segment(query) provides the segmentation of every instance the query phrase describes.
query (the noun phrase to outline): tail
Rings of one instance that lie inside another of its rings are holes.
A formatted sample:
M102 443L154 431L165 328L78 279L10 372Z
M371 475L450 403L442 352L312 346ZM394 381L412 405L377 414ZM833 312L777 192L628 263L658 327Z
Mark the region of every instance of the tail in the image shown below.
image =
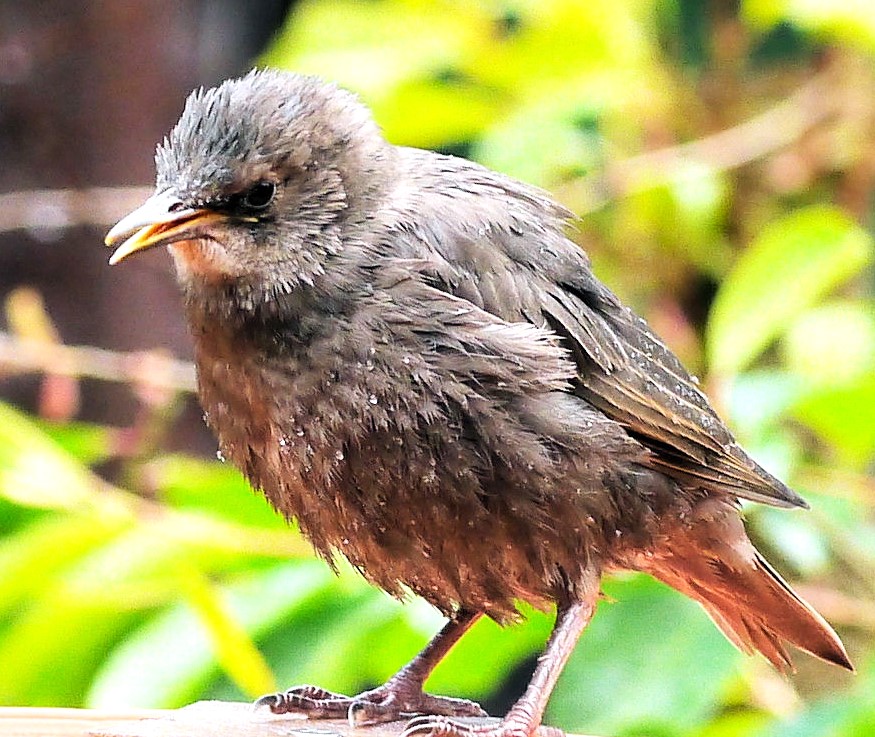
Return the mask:
M854 670L840 638L822 616L793 591L790 587L756 550L748 539L737 509L728 500L712 497L699 503L690 516L665 531L657 552L642 568L657 578L699 602L729 639L744 652L760 651L780 672L791 672L793 666L784 644L788 642L828 662Z

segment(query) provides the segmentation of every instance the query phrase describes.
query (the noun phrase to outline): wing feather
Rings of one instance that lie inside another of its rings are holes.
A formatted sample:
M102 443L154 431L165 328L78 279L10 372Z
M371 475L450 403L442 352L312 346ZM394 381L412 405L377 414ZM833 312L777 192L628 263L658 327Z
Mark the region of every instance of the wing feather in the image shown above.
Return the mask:
M441 166L450 167L468 186L450 193L430 192L431 198L414 202L390 241L395 254L434 288L459 297L508 322L524 322L552 330L575 363L578 373L568 389L623 427L651 451L652 464L684 485L712 490L777 506L807 506L802 498L762 468L742 450L688 372L651 329L594 276L587 255L563 234L570 213L551 201L546 194L509 179L484 178L482 169L471 163L440 156ZM419 153L410 153L419 169L430 165ZM429 221L429 233L419 233L417 223ZM419 217L437 202L440 210Z

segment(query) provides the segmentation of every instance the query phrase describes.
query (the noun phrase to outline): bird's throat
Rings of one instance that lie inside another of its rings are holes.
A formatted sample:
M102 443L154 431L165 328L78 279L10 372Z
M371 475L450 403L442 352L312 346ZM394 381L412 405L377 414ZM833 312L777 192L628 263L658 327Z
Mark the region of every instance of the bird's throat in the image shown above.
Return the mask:
M206 238L188 239L169 244L168 248L173 258L179 278L184 284L196 281L201 281L213 285L217 285L235 277L233 263L224 250L217 242Z

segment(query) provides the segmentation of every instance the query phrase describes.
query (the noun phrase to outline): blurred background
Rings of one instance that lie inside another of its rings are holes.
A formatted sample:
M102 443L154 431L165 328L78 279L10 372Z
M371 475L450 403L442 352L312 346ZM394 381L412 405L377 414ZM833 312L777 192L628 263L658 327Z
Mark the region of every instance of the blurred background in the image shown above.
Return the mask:
M440 617L423 602L395 603L343 567L337 579L217 455L192 392L191 352L167 253L154 251L111 270L101 240L109 225L149 194L155 144L173 125L191 88L271 64L334 79L362 95L391 141L465 156L548 189L582 217L573 237L592 255L596 273L648 320L696 374L745 447L810 500L810 513L747 507L748 529L766 555L841 632L859 672L851 676L797 653L798 674L788 679L729 646L698 606L644 576L609 579L596 619L585 633L550 702L548 723L586 734L662 737L865 737L875 726L875 323L872 234L875 179L875 6L867 0L484 0L126 1L0 2L0 704L171 708L202 698L245 699L305 681L351 693L380 683L411 657L441 625ZM505 630L481 621L434 675L429 689L479 700L500 715L522 691L553 617L532 611L527 624Z

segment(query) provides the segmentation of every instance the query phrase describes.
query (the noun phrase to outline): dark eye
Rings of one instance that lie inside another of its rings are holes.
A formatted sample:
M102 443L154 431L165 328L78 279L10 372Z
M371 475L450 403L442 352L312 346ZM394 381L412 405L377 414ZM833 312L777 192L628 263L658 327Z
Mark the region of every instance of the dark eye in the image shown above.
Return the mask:
M249 209L256 210L262 210L269 206L272 202L275 196L276 190L276 186L273 182L267 181L260 181L245 192L242 199L243 205Z

